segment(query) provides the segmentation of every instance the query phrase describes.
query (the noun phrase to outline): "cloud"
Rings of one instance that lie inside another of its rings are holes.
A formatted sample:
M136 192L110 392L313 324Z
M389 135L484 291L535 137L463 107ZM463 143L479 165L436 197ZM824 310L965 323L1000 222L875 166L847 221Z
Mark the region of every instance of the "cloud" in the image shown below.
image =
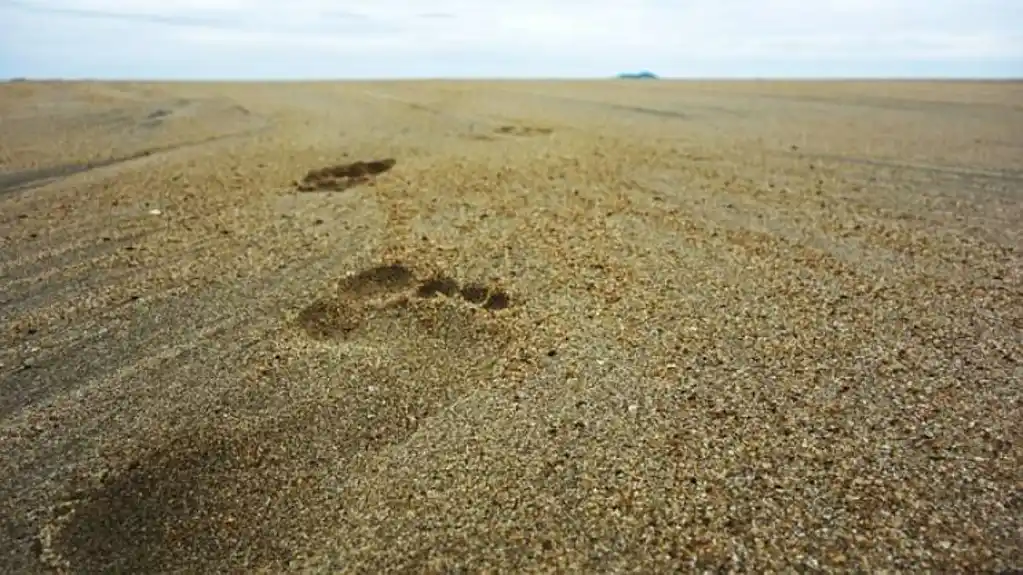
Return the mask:
M364 72L378 76L501 75L610 75L625 68L650 68L670 76L724 61L739 73L773 63L781 70L820 68L822 61L835 66L946 61L963 67L970 62L1000 62L1018 75L1023 73L1023 9L1017 0L667 0L584 0L498 2L494 0L435 0L425 12L421 2L410 0L293 0L289 2L261 0L0 0L0 73L12 75L108 75L135 74L144 69L157 76L291 76L300 70L340 78Z

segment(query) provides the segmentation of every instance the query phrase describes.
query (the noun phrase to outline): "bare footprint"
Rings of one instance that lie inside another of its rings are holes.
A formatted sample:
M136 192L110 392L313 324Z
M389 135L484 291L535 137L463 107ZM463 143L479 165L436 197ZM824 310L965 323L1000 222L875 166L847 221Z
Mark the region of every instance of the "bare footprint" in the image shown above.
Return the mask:
M549 128L527 126L506 125L495 128L494 132L498 134L525 137L551 134L553 130Z
M497 288L459 282L443 275L419 279L411 269L400 264L385 264L345 277L334 294L309 305L297 315L296 344L308 336L329 343L357 342L344 354L314 352L283 358L281 367L266 376L265 389L238 390L245 401L267 402L263 410L233 413L230 408L123 453L110 453L108 470L85 480L86 486L58 501L39 535L41 558L62 572L139 572L213 570L284 571L296 556L359 524L341 502L349 480L358 480L365 459L405 441L447 407L491 382L493 365L503 354L512 337L495 311L512 303L509 295Z
M434 308L414 304L414 299L427 300L442 296L458 307L467 303L478 309L490 312L506 309L512 304L510 295L502 290L476 283L461 284L455 279L442 275L433 275L420 281L409 268L401 264L387 264L367 269L341 279L336 296L315 301L301 311L296 322L309 337L320 340L346 339L361 327L386 310L401 309L409 313L455 313L451 311L439 312Z
M357 185L368 182L374 177L388 171L393 168L397 161L392 158L366 162L360 161L344 164L340 164L310 171L295 187L300 191L342 191Z

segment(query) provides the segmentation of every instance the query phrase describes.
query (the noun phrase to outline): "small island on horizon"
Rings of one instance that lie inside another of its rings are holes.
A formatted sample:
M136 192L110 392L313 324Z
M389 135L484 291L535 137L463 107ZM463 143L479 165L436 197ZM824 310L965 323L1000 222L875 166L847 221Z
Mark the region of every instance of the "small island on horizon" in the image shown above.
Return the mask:
M642 71L631 73L627 72L618 74L618 79L658 79L659 77L651 71L645 70L640 70Z

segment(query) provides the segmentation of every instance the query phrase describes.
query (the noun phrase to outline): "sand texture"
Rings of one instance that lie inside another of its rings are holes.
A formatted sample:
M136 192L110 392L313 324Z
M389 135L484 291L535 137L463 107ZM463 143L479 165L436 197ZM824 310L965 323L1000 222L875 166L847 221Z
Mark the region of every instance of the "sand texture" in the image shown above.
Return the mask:
M0 85L0 572L719 572L1005 571L1023 568L1023 88L1017 83L412 82L269 84L19 83Z

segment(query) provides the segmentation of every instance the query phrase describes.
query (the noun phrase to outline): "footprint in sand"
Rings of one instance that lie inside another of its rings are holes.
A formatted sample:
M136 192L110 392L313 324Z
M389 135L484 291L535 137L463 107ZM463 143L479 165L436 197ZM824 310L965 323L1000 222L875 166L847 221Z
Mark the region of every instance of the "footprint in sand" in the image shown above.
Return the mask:
M296 189L303 192L322 191L342 191L355 186L369 182L376 176L392 169L397 161L391 157L386 159L366 162L360 161L336 165L309 171L301 181L296 183Z
M524 137L544 135L548 135L552 133L553 129L542 127L516 125L504 125L495 129L494 132L498 134Z
M432 314L435 319L452 319L456 316L464 316L467 310L458 301L470 304L470 315L474 308L490 312L509 308L512 303L509 294L502 290L476 283L461 284L456 280L447 276L436 274L421 280L408 268L401 264L389 264L368 269L343 279L335 296L315 301L300 312L296 320L308 336L321 340L343 339L364 326L375 316L379 319L387 317L387 311L398 309L407 314ZM428 300L439 297L446 298L448 306L439 307L418 306L414 300Z
M388 263L342 278L335 294L309 304L296 318L295 345L308 338L350 347L345 355L312 352L290 362L263 383L276 401L263 411L242 413L218 411L170 436L158 437L129 454L112 455L108 472L54 505L54 513L39 533L41 560L62 571L119 572L262 570L283 572L298 553L356 525L342 502L346 483L359 475L360 462L404 441L438 413L490 380L493 363L510 341L497 312L512 305L512 298L502 290L437 274L421 278L405 265Z

